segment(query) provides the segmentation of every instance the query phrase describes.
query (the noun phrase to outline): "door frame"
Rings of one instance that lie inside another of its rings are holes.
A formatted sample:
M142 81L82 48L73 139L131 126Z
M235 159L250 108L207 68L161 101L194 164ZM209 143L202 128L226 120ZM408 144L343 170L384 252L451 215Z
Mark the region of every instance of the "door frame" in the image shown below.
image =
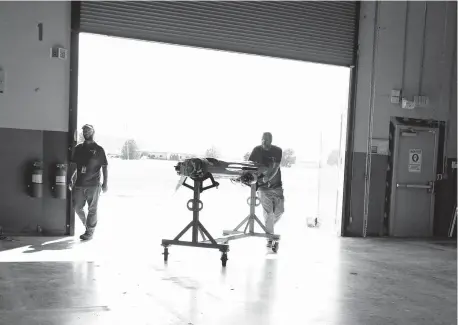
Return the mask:
M361 3L359 0L357 3L356 27L355 38L354 59L355 65L350 67L350 87L348 99L347 116L346 141L345 150L346 150L344 166L344 176L342 194L342 204L340 232L340 236L347 236L346 230L350 224L352 212L351 208L353 169L354 143L356 108L358 74L359 56L359 29L361 9Z
M77 128L78 106L78 78L79 56L80 11L81 3L78 1L71 1L71 21L70 44L70 80L69 103L69 121L68 144L68 154L67 161L70 162L72 154L77 142ZM74 211L70 193L67 200L67 235L72 236L75 234L75 211Z
M336 203L335 218L335 223L337 223L335 230L338 236L343 236L344 232L344 228L345 204L345 178L347 173L346 168L345 161L346 161L348 152L346 147L347 143L347 138L346 136L348 132L347 128L348 126L348 107L347 112L341 111L340 126L339 148L338 173L338 183ZM344 160L342 160L342 153L344 153ZM344 123L344 114L346 115L345 118L346 123ZM342 151L342 144L346 145L345 146ZM345 133L343 131L345 126Z

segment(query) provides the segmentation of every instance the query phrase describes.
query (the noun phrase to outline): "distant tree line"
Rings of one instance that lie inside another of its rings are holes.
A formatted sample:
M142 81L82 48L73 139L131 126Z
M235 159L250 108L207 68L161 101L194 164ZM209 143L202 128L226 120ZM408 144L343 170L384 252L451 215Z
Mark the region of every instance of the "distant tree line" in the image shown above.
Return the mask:
M139 151L139 147L134 139L127 139L121 149L121 159L126 160L137 160L146 155L150 158L148 153ZM291 148L286 148L283 152L281 163L281 167L289 168L296 163L296 158L294 150ZM210 158L215 158L217 159L221 157L221 152L214 145L205 151L205 157ZM338 161L338 150L333 150L328 157L327 165L337 165ZM169 160L180 161L180 154L174 153L165 158ZM243 157L243 161L248 161L251 154L251 152L246 152ZM79 133L78 138L78 143L84 142L84 137L82 133ZM195 155L191 155L192 157L196 157Z

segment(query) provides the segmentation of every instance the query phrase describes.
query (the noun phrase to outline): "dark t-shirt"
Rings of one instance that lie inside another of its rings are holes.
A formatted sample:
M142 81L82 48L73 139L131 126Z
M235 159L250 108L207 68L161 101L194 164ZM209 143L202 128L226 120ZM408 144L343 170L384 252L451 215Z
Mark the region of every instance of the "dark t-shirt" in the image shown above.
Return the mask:
M103 148L94 142L92 143L86 143L78 144L75 148L71 162L77 164L77 179L74 186L91 187L100 185L101 173L101 166L107 166L108 164L105 152Z
M269 150L265 150L262 146L258 146L254 148L249 158L249 160L266 166L270 166L274 163L281 163L282 155L282 149L276 146L272 145ZM260 189L271 188L278 188L282 187L281 170L279 168L276 174L270 182L270 186L269 188L266 183L259 186Z

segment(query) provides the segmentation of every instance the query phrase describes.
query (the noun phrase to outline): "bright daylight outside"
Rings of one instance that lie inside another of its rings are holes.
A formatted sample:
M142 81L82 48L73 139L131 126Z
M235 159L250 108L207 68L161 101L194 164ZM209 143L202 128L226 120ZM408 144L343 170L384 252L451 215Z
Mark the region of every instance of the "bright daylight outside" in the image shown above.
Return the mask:
M335 222L340 215L344 155L349 86L349 69L289 60L85 34L80 35L78 110L78 137L82 139L81 128L86 122L95 126L95 141L105 149L109 160L109 189L99 200L97 237L105 239L147 235L159 245L161 238L173 238L192 218L192 213L185 207L193 192L183 187L174 192L179 178L174 168L178 161L191 157L213 157L228 161L245 161L255 146L260 145L263 132L272 132L273 144L284 149L281 167L285 200L285 212L275 229L280 235L292 230L327 231L337 233ZM206 191L201 196L204 205L200 220L213 236L222 236L222 230L233 228L250 213L247 198L250 194L250 187L221 180L219 188ZM77 235L84 230L80 220L75 218ZM308 221L313 224L318 217L319 227L307 228ZM264 221L260 205L255 213Z

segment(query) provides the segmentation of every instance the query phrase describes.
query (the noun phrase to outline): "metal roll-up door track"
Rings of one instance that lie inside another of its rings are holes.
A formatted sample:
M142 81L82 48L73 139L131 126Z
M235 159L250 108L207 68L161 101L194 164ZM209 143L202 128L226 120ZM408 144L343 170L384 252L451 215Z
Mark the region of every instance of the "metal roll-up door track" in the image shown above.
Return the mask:
M125 2L121 1L108 2L91 1L82 1L80 9L80 31L90 33L208 48L314 62L344 66L354 66L354 57L357 11L356 2L331 1L327 2L309 1L182 1Z

